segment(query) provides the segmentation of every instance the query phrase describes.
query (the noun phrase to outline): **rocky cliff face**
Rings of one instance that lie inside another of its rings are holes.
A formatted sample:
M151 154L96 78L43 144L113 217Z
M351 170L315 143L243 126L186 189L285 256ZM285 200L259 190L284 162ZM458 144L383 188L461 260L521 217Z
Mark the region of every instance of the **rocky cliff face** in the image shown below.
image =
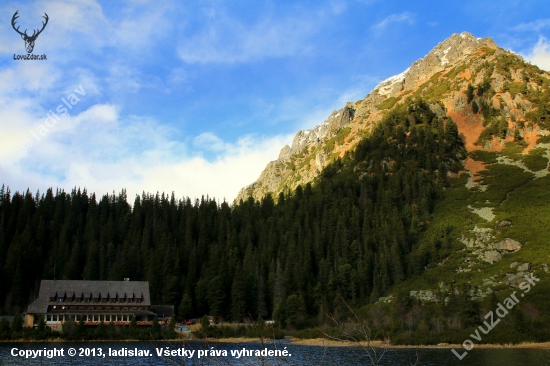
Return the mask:
M503 144L515 135L524 136L528 144L533 144L537 131L537 125L526 126L523 122L532 106L523 93L518 92L522 83L534 89L542 87L529 78L528 65L518 56L499 48L491 38L477 38L466 32L452 36L439 44L423 58L414 62L408 69L379 83L364 99L353 103L349 101L341 110L333 111L323 123L310 130L298 131L291 146L283 147L278 159L269 163L256 182L242 189L236 199L237 203L250 197L259 200L267 194L275 194L311 181L319 175L327 165L353 148L358 141L370 131L388 110L410 98L421 98L428 101L436 114L449 116L457 123L468 150L502 148ZM501 126L499 133L483 134L488 127L499 129L495 125ZM500 110L501 114L498 118L491 117L491 108ZM486 96L488 90L493 95Z

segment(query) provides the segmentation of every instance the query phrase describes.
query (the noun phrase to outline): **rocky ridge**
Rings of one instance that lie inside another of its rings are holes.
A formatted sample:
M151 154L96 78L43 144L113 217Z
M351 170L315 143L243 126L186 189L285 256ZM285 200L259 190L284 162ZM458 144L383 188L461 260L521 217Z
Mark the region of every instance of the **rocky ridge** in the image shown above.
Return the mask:
M454 35L437 46L423 58L415 62L405 71L380 82L363 100L348 103L341 109L333 112L324 122L313 129L298 132L291 146L284 146L277 160L270 162L256 182L240 191L236 201L250 197L258 200L267 195L292 190L297 186L314 180L327 165L354 147L393 107L417 98L427 101L433 112L440 117L447 116L455 122L469 155L464 162L465 171L469 176L465 185L469 192L481 192L478 198L464 204L464 215L473 225L463 227L455 239L464 245L456 259L443 261L436 266L446 266L451 276L472 277L470 296L474 299L479 299L506 288L517 288L526 275L548 273L548 265L532 257L531 247L535 245L511 227L524 228L525 224L516 226L508 216L504 216L506 202L513 190L503 196L495 195L495 187L485 169L492 165L519 168L526 180L546 179L550 172L550 74L526 62L515 53L501 49L490 38L479 39L468 33ZM423 302L447 302L454 287L444 279L437 288L413 288L409 296ZM393 296L380 297L378 302L392 302Z
M318 176L329 163L342 156L379 122L385 110L417 91L419 87L430 81L435 75L451 69L457 65L466 62L470 55L483 47L493 50L499 49L492 39L488 38L483 39L474 37L471 33L464 32L460 34L455 34L439 44L423 58L416 61L405 71L382 81L362 100L347 103L342 109L332 112L324 122L310 130L297 131L291 146L284 146L276 160L269 163L256 181L240 191L235 201L245 200L249 197L259 200L267 194L275 194L309 182ZM455 108L435 103L433 107L438 114L449 114L449 109L454 110L468 109L463 93L451 95L447 104L452 104Z

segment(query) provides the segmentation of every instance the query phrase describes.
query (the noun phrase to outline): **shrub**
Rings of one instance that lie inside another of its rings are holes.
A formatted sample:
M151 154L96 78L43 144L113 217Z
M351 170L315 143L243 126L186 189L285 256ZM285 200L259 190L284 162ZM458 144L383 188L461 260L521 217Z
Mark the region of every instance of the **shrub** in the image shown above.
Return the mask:
M381 104L376 105L376 108L383 110L392 108L400 99L400 98L395 97L391 97L380 103Z
M527 90L527 86L525 83L521 82L511 82L513 83L509 83L504 86L504 90L510 92L510 93L513 99L518 93L526 94Z
M481 161L487 163L496 163L497 161L498 154L494 152L490 152L485 150L475 150L477 151L473 151L470 155L473 159L477 161Z
M548 160L544 155L547 149L540 148L531 150L529 154L523 157L523 161L526 166L532 171L538 171L547 168L548 164Z

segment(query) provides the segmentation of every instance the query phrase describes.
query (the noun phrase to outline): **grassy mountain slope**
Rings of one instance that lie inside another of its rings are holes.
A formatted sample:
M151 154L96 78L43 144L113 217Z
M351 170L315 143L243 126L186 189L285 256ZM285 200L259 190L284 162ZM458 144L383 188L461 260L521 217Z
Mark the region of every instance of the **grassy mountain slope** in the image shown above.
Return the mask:
M385 80L363 100L346 105L352 119L335 129L335 135L316 145L306 145L299 154L290 157L290 161L280 174L285 177L276 188L286 190L315 179L314 175L309 175L304 171L323 170L314 164L322 160L326 167L349 151L355 151L360 140L370 135L383 118L395 110L416 100L425 100L436 115L454 120L468 153L463 170L457 174L450 173L453 188L447 188L443 200L437 205L428 228L421 242L427 247L440 230L452 230L457 259L448 258L438 271L481 284L490 281L505 285L515 282L505 276L518 273L508 266L515 261L519 263L528 262L539 270L545 265L547 249L544 242L548 232L549 208L543 188L549 178L550 116L550 74L524 61L520 56L500 48L489 39L479 40L464 32L451 37L436 47L423 59L416 62L402 74ZM494 248L495 244L508 238L518 241L524 248L515 252ZM251 189L243 191L253 195L270 192L254 189L265 184L259 181ZM486 287L481 296L488 296ZM499 278L488 278L498 273ZM326 158L319 159L319 153Z
M384 314L389 318L395 317L396 308L402 307L403 313L410 317L414 306L421 304L421 316L410 324L410 334L402 333L396 338L398 342L413 343L416 336L424 342L441 342L443 333L448 341L461 342L470 327L482 322L479 318L465 324L462 316L457 317L458 325L453 323L449 304L458 293L477 305L477 313L485 313L518 288L525 275L534 274L542 283L524 299L513 318L504 322L522 331L497 331L483 341L492 342L547 339L542 335L550 316L550 301L544 294L549 289L550 235L550 166L550 74L524 61L519 55L499 48L490 40L484 40L471 49L462 49L462 55L449 62L440 63L410 77L411 69L434 56L458 46L447 42L463 35L454 35L402 74L383 82L363 100L346 105L353 117L349 122L336 128L333 136L316 145L307 146L279 173L286 178L278 182L277 190L285 190L310 181L315 185L318 178L306 172L317 170L321 177L324 169L333 170L333 162L348 152L356 155L365 137L371 138L378 125L397 110L420 100L426 102L437 116L450 118L456 125L467 152L460 172L447 171L448 183L435 202L434 209L421 225L415 245L407 256L409 274L403 282L398 282L362 310L371 320ZM268 191L255 189L266 185L261 176L259 181L242 192L254 196ZM427 312L440 315L446 323L442 332L431 322L435 320ZM415 277L412 263L419 261L426 264L421 274ZM368 163L360 162L352 169L361 175ZM319 169L319 161L324 161L323 169Z

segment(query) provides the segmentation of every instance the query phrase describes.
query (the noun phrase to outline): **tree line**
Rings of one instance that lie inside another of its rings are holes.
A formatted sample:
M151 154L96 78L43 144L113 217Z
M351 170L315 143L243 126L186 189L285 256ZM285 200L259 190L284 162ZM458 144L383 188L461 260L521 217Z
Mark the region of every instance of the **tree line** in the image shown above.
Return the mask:
M374 301L407 278L422 273L425 266L450 249L444 245L419 246L418 239L428 222L435 203L448 183L449 172L459 172L465 152L456 124L449 118L436 116L423 101L413 101L390 110L379 125L351 151L327 167L318 179L304 186L256 201L251 198L233 206L208 196L193 200L163 193L137 195L130 206L125 190L99 197L85 189L75 188L71 192L49 189L44 193L12 192L3 185L0 191L0 302L4 314L20 313L38 294L40 279L94 280L149 280L152 304L175 304L179 318L199 318L207 314L223 319L239 321L248 318L274 318L288 327L300 328L321 314L347 314L349 310ZM441 244L449 239L442 233Z

